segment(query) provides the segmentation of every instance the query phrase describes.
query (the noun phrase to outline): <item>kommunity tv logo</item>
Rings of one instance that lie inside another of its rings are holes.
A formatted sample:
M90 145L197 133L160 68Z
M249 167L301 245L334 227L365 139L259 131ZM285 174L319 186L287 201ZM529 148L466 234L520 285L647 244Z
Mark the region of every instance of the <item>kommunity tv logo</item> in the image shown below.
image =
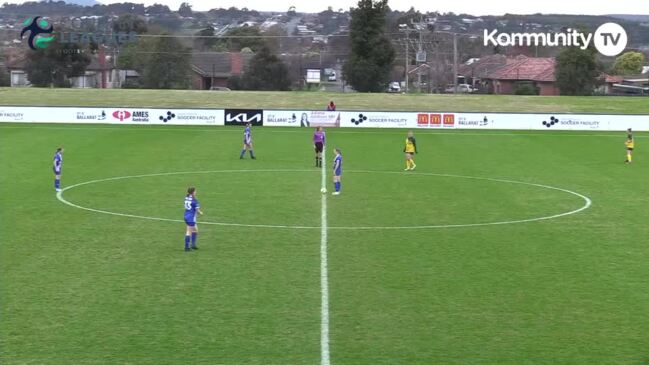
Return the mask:
M497 29L490 31L485 28L483 38L484 42L484 46L533 46L554 47L558 46L571 47L578 47L583 50L587 49L592 43L600 54L607 56L616 56L622 52L626 47L628 40L627 34L624 28L616 23L610 22L600 25L594 33L585 33L575 29L568 28L565 32L551 33L499 33Z
M50 42L52 42L56 37L52 34L54 30L53 26L46 20L39 16L26 19L23 23L24 27L21 32L21 39L24 37L25 33L29 32L28 45L32 50L43 49L47 48ZM44 36L49 35L51 36Z

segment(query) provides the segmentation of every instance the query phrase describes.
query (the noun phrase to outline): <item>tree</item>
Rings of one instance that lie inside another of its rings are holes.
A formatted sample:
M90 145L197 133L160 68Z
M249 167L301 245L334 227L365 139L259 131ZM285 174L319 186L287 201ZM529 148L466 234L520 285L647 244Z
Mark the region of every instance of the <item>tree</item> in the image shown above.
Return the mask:
M145 8L146 13L153 16L165 15L169 15L172 13L170 9L167 5L157 4L157 3L153 5Z
M386 18L389 8L386 0L359 0L358 7L351 10L350 35L351 53L349 58L343 67L343 73L346 80L353 88L360 92L380 92L386 90L392 65L395 58L395 52L390 41L385 33L386 27Z
M269 91L274 90L285 91L290 89L291 82L286 64L275 55L271 53L270 49L264 45L252 58L241 79L241 87L247 90L258 90Z
M247 47L255 51L260 50L265 44L260 30L257 26L247 27L244 26L232 29L226 33L226 37L234 37L232 38L225 38L223 41L228 51L238 52Z
M562 95L591 95L598 83L600 66L596 59L596 51L593 47L583 50L578 47L568 47L559 53L556 58L555 75L557 85Z
M114 22L112 27L114 32L126 32L124 33L134 32L139 34L143 34L147 32L147 24L143 19L136 15L127 13L120 15L116 21Z
M265 40L265 44L270 48L273 53L280 53L282 46L282 36L287 36L286 31L283 26L277 24L270 27L264 31Z
M90 58L81 48L78 44L63 44L56 42L52 42L48 48L29 52L25 68L29 80L34 86L43 87L51 86L58 87L70 87L69 78L75 76L84 75L87 66L90 64Z
M165 34L163 37L159 37L152 41L150 48L150 52L142 68L142 84L144 88L159 89L187 89L190 85L190 69L189 58L185 53L185 49L178 39Z
M187 2L183 2L180 6L178 12L180 16L186 17L190 17L193 15L192 6Z
M9 86L10 86L10 77L8 71L2 66L0 66L0 87Z
M617 57L613 67L615 74L620 75L628 75L639 74L642 70L646 60L644 54L640 52L635 52L627 52Z
M194 48L203 51L209 50L216 46L219 40L215 38L214 28L210 26L206 28L199 31L195 34L198 37L194 39Z

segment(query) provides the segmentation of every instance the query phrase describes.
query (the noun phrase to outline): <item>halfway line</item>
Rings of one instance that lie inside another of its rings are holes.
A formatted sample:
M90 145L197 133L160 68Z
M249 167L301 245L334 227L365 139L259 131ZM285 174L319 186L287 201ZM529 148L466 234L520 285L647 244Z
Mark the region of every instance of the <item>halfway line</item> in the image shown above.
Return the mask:
M321 365L330 365L329 334L329 304L328 281L327 246L327 193L321 194L321 245L320 250L321 272ZM326 149L323 148L322 156L321 181L321 188L326 189Z

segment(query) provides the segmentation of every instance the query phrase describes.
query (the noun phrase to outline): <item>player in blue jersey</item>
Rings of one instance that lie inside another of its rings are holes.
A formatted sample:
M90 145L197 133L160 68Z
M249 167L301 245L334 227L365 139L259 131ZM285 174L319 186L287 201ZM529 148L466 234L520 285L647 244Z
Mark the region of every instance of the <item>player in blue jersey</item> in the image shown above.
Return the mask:
M197 250L198 249L196 244L198 231L196 220L196 214L204 215L196 198L196 188L193 187L189 187L184 202L184 219L186 224L185 247L185 251L190 251L190 239L191 241L191 249Z
M254 152L252 142L251 129L251 125L252 124L248 123L244 132L243 147L240 155L240 159L243 159L246 151L249 151L251 159L256 159L254 155Z
M333 179L335 190L331 195L340 195L341 186L342 164L342 159L341 150L337 147L335 150L335 156L333 164Z
M55 189L57 192L61 191L60 184L60 180L61 176L63 159L62 155L64 151L63 147L59 147L56 151L53 161L53 171L55 176L54 185Z

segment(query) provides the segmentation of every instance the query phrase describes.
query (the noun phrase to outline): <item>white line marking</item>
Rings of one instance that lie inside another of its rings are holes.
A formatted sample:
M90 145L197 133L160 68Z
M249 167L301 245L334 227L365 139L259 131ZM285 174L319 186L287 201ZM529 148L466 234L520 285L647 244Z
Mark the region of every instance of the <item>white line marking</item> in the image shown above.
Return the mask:
M346 173L404 174L412 176L434 176L480 180L516 184L525 185L559 191L579 197L584 201L584 205L574 210L547 216L517 220L460 224L405 226L328 226L327 230L382 230L450 228L473 227L525 223L559 218L578 213L589 208L592 204L591 199L585 195L566 189L540 184L512 180L493 178L419 172L371 171L352 171L346 170ZM113 212L81 206L68 201L63 196L64 192L79 186L102 182L134 178L189 174L231 173L278 172L313 172L317 170L300 170L282 169L272 170L224 170L202 171L170 172L116 177L92 180L72 185L62 189L57 195L58 200L69 206L88 211L117 216L150 220L183 223L183 220L144 216ZM235 223L200 221L204 225L210 225L243 227L289 229L321 229L321 226L283 225ZM323 167L325 163L323 158Z
M327 193L321 194L321 244L320 248L321 290L321 365L330 365L329 335L329 299L328 278L327 233ZM326 149L323 148L322 156L321 181L321 188L326 188Z
M459 129L450 129L445 131L441 131L426 129L417 129L418 134L423 136L430 135L465 136L542 136L569 137L607 137L620 138L622 131L617 134L603 134L607 132L613 133L616 131L593 131L592 134L575 134L582 131L560 130L555 131L535 130L520 129L520 133L504 133L493 132L499 130L481 130ZM203 126L195 126L195 128L187 128L186 126L168 125L116 125L113 127L73 127L72 124L68 127L51 127L41 124L27 124L19 126L11 125L4 125L0 121L0 128L15 129L21 129L37 127L41 129L60 130L103 130L126 131L162 131L169 132L186 131L193 132L240 133L240 130L228 127L218 126L208 129L203 129ZM403 129L388 128L380 130L374 129L359 131L361 130L337 130L335 134L403 134ZM279 127L268 127L275 129L271 130L264 129L264 133L301 133L305 128ZM633 138L647 138L649 136L640 134L643 131L637 131Z

